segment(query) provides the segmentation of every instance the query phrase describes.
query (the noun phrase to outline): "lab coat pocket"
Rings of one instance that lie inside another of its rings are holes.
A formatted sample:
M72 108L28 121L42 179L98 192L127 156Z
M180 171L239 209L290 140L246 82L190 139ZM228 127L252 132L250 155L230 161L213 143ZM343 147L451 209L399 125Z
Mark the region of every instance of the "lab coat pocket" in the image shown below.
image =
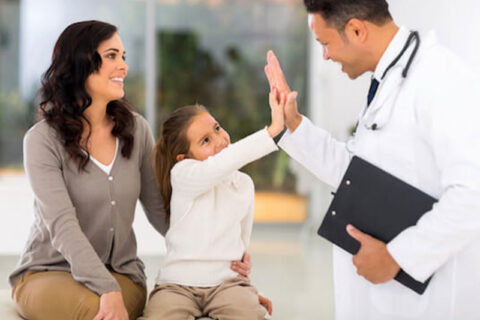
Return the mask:
M377 285L371 287L370 293L372 304L378 311L388 316L400 316L408 318L418 318L426 311L430 297L430 290L427 290L422 296L416 293L404 286L393 280L386 283Z

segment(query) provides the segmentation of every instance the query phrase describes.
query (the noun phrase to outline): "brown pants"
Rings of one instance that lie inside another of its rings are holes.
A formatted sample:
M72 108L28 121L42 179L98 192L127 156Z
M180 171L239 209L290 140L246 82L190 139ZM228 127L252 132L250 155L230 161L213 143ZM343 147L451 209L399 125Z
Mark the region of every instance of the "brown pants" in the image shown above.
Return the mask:
M30 272L23 275L17 282L12 290L12 297L15 303L18 313L24 318L30 320L92 320L99 311L99 307L100 297L95 293L79 282L75 280L69 272L51 271L45 272ZM130 320L134 320L142 313L146 300L146 289L135 283L127 276L112 272L122 290L123 300L129 315Z
M144 316L137 320L191 320L203 316L208 316L214 319L223 320L263 320L268 311L259 303L257 290L247 281L240 278L232 278L224 281L219 286L206 288L184 286L173 284L167 284L156 286L152 292L148 303L144 312Z

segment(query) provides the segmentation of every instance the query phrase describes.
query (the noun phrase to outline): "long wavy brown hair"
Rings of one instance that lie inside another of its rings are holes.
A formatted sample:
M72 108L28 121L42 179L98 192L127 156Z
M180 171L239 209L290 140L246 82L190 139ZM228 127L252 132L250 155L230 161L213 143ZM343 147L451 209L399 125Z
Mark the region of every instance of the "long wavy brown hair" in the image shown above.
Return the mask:
M88 162L90 155L83 152L80 144L85 123L88 129L87 143L91 133L91 124L83 113L93 102L85 87L85 83L88 76L99 70L102 64L102 59L97 50L100 43L112 37L117 31L117 27L104 22L94 20L78 22L70 25L62 33L56 43L53 52L51 65L44 74L42 78L42 86L40 90L41 99L40 106L41 114L50 126L54 128L61 138L67 152L78 165L78 170L84 170ZM106 112L113 118L114 126L111 132L113 136L118 137L123 144L121 151L122 156L129 158L134 144L133 130L134 126L134 118L129 104L124 98L108 102Z
M190 146L187 136L187 131L194 117L204 112L208 112L204 106L198 105L192 105L179 108L173 112L166 121L162 124L162 134L155 147L153 154L154 170L166 211L167 221L170 219L170 202L172 193L171 178L170 172L177 161L177 155L183 154L188 155Z

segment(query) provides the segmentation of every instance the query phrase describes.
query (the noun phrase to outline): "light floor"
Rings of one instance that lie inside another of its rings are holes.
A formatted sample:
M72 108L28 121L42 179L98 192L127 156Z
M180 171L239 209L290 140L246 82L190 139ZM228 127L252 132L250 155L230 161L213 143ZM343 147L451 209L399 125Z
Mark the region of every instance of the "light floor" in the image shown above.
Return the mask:
M300 225L263 225L255 224L252 236L252 241L249 251L252 257L253 266L251 279L253 283L262 293L273 301L274 310L273 319L282 320L294 320L319 319L326 320L333 319L334 315L331 245L316 235L314 230L306 230ZM0 289L8 288L7 279L9 273L14 268L18 258L17 256L0 256ZM163 257L157 256L141 256L146 265L146 271L150 289L153 285L159 263Z

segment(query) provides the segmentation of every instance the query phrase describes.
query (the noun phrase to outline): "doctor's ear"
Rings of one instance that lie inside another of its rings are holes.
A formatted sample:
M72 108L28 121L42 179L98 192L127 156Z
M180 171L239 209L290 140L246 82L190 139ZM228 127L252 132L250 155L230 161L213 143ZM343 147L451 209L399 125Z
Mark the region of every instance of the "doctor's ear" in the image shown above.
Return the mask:
M347 23L345 27L344 32L348 39L363 42L366 40L367 36L367 26L365 22L361 20L355 18L351 18Z
M176 156L176 161L179 162L185 159L186 155L185 157L185 154L180 154Z

